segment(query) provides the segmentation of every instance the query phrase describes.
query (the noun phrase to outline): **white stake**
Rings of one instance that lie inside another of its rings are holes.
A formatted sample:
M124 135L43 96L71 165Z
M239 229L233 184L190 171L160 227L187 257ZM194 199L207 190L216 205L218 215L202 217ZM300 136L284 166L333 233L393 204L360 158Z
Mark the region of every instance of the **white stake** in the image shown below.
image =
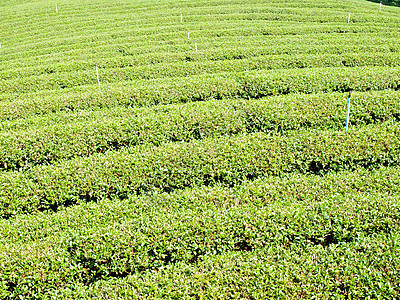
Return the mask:
M97 79L99 87L100 89L100 85L99 74L98 65L96 61L96 71Z
M181 24L183 21L183 15L181 11L181 17L180 15L181 19Z
M195 41L195 49L196 53L198 50L197 45L197 41Z
M350 104L351 92L349 92L348 101L347 111L346 126L346 133L348 130L349 124L350 108Z
M351 16L351 12L350 11L348 19L348 23L350 23Z
M58 5L56 3L56 13L58 13Z
M382 5L381 1L380 4L379 11L381 11Z

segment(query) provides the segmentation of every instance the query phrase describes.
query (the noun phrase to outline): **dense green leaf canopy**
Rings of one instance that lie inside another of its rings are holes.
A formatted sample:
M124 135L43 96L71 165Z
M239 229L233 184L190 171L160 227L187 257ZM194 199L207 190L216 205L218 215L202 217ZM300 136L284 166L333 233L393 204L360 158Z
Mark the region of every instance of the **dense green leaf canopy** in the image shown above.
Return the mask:
M385 299L400 299L400 293L400 8L362 0L114 0L1 0L0 5L0 299ZM345 127L348 108L350 117L348 132Z

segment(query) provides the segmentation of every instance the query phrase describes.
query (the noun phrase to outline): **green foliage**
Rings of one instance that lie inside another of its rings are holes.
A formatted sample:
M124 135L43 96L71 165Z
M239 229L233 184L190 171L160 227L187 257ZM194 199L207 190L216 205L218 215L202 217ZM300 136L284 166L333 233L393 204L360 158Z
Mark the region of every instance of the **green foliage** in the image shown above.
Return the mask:
M241 133L266 132L283 132L307 128L341 130L345 124L346 94L333 94L297 95L248 101L236 100L216 101L179 105L137 109L122 109L104 110L87 114L78 119L76 114L47 118L32 119L37 126L28 125L28 119L21 124L15 122L3 123L4 133L0 134L0 170L15 170L28 169L32 166L51 163L63 159L85 156L142 144L159 145L166 142L180 142ZM400 94L396 91L353 93L351 122L353 126L370 124L390 120L398 121L400 114Z
M358 91L370 91L390 89L398 90L400 85L400 68L378 67L357 67L351 68L339 67L333 68L291 69L283 72L279 70L269 71L256 71L219 73L215 75L206 74L187 78L179 77L172 80L168 78L149 80L142 80L110 85L99 90L98 86L79 87L59 92L43 92L19 98L15 100L0 101L0 111L2 120L60 111L71 111L92 108L100 108L120 106L131 107L151 106L164 104L194 102L232 98L257 99L267 96L282 95L295 93L344 92L351 90Z
M241 0L185 1L143 0L139 1L65 0L54 3L46 1L2 0L0 8L0 299L370 299L400 299L399 281L400 109L399 8L359 0L339 1L277 0L245 1ZM349 133L344 132L348 91L352 91ZM100 88L97 83L95 65L99 67Z
M1 217L9 217L21 213L30 213L36 210L56 210L60 207L84 202L116 197L125 198L128 193L142 194L157 191L168 191L201 185L210 185L218 183L228 185L235 185L247 179L252 179L268 174L277 175L290 172L317 174L346 169L353 170L363 167L372 168L382 165L396 165L400 164L399 128L397 124L391 125L387 124L379 127L372 126L352 131L351 135L343 132L323 131L301 131L288 136L259 134L245 135L178 144L172 143L156 147L141 146L117 152L109 152L103 155L98 154L87 158L62 162L54 166L34 168L24 173L15 174L14 172L5 173L0 178L0 183L5 189L0 192Z
M74 207L58 214L19 218L3 232L3 241L15 240L15 244L4 243L2 249L11 255L12 260L0 259L5 277L1 278L13 297L24 295L57 294L89 286L91 292L101 291L108 286L114 286L120 296L132 293L143 296L159 296L168 293L189 297L200 294L216 297L223 290L229 293L251 295L262 293L273 296L282 290L292 294L353 295L359 297L377 295L395 295L398 276L391 264L386 268L381 268L392 259L390 255L383 255L377 260L373 254L377 251L388 254L398 248L399 199L382 194L368 195L364 193L337 195L335 187L316 201L310 197L297 201L290 199L297 194L285 193L285 187L279 179L258 180L259 193L254 193L254 186L240 186L242 194L236 191L217 188L195 190L172 194L163 194L150 197L131 197L129 201L105 201L89 206ZM392 175L397 170L382 170L371 175L365 172L345 173L325 179L320 177L311 180L323 184L340 184L361 175L365 181L358 180L357 184L361 190L370 183L382 180L385 176L394 180L392 187L398 190L398 178ZM264 200L263 188L273 187L284 193L262 207L229 205L245 193L253 193L253 200ZM245 283L249 288L244 291L242 286L225 286L224 281ZM288 178L285 183L301 183L301 179L309 181L309 177ZM176 292L166 287L154 290L159 282L176 287ZM204 280L213 286L197 290ZM217 278L211 269L212 265L220 270ZM183 280L171 281L171 276L180 276ZM52 290L53 285L63 287L61 291ZM326 271L333 276L326 277ZM382 184L382 192L387 188ZM249 265L244 265L246 257ZM366 276L353 276L360 273ZM107 281L113 278L117 281Z

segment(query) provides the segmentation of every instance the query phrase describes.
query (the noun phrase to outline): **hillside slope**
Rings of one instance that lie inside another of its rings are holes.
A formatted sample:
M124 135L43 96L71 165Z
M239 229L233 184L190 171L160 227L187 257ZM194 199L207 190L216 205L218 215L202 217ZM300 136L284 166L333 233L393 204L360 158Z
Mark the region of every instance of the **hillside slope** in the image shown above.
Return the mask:
M362 0L231 1L101 0L29 0L6 1L0 2L0 299L137 299L400 298L400 292L400 124L400 9ZM349 131L345 131L348 96L351 102Z

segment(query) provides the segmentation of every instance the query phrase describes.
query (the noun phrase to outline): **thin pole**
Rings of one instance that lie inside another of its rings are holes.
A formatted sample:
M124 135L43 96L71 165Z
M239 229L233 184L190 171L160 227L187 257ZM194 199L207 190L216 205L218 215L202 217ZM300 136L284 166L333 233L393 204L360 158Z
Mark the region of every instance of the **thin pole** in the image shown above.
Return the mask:
M196 40L195 42L195 51L197 52L198 51L197 42Z
M380 2L379 12L380 11L381 11L382 6L382 2Z
M56 13L58 13L58 5L56 3Z
M180 20L182 24L183 21L183 16L182 11L180 17L182 18Z
M351 13L350 11L348 19L348 23L350 23L351 17Z
M99 87L100 87L99 73L97 61L96 63L96 71L97 79Z
M351 90L349 93L348 100L347 111L346 126L346 133L348 130L349 125L350 109L350 104L351 94Z

